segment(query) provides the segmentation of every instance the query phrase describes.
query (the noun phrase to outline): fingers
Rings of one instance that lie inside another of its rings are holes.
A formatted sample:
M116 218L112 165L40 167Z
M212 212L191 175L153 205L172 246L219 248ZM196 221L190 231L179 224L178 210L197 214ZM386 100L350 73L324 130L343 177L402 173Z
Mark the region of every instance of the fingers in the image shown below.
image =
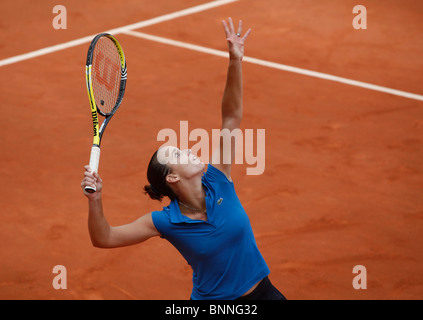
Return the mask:
M229 23L229 27L230 27L231 34L235 34L235 30L233 22L231 17L228 18Z
M102 181L98 173L97 172L93 172L89 166L90 165L86 165L85 167L84 165L85 171L85 172L89 172L90 173L97 179L101 182Z
M97 172L93 172L93 175L95 179L99 182L102 182L102 180Z
M251 27L246 33L242 39L244 40L242 41L245 41L251 33L252 32Z
M81 187L83 190L84 191L86 187L90 187L91 188L96 189L96 185L95 182L88 181L88 180L84 178L84 179L81 183Z
M240 20L239 23L238 28L237 35L241 35L242 33L242 20Z
M227 24L225 20L223 20L222 22L225 32L227 40L229 37L230 39L231 34Z
M225 31L226 37L229 41L229 38L236 35L236 36L241 37L243 26L242 20L239 21L238 28L238 30L235 34L235 30L232 18L229 17L228 19L229 23L229 27L225 20L222 20L222 23ZM251 33L252 30L250 28L242 38L242 40L244 40L245 41Z
M91 187L96 188L97 183L102 183L102 180L97 172L91 172L91 170L89 166L87 165L88 166L84 166L85 170L84 175L84 177L81 183L81 186L84 190L85 188L86 187Z
M95 187L96 185L97 180L92 173L88 172L84 172L84 177L82 181L81 186L85 188L86 186Z

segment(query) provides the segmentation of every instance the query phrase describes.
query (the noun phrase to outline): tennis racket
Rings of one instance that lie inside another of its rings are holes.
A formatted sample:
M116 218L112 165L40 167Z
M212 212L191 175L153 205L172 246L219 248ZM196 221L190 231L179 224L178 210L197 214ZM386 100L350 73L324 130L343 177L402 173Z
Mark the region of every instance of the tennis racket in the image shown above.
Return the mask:
M88 95L90 103L93 123L93 145L92 145L89 165L92 172L98 172L99 161L100 157L100 145L102 137L107 125L120 106L124 95L127 77L127 70L125 57L121 46L117 40L110 34L102 33L95 36L89 47L87 56L86 69L86 82ZM95 188L86 186L85 190L90 193L96 192ZM100 127L98 114L104 116L105 118Z

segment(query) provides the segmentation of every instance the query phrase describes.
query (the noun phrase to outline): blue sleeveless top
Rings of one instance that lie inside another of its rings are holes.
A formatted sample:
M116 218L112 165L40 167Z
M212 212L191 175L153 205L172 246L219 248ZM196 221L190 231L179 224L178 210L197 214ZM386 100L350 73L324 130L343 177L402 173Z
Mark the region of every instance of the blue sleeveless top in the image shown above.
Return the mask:
M245 293L255 284L268 275L270 271L257 247L249 219L236 194L233 182L229 181L221 171L209 164L207 172L203 174L202 181L206 194L207 221L191 219L181 213L178 204L177 200L173 200L170 204L161 211L152 212L153 223L163 238L167 240L181 253L193 270L193 288L191 296L193 300L207 299L218 300L229 300L238 298Z

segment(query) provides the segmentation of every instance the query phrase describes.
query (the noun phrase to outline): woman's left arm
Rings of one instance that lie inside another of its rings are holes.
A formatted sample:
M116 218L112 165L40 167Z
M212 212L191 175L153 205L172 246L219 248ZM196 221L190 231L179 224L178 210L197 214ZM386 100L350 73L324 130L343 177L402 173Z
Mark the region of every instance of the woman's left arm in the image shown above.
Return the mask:
M228 43L229 59L229 63L226 84L223 96L221 112L222 112L222 130L218 149L212 154L211 164L222 172L231 180L230 174L231 170L231 165L235 156L235 137L240 126L242 118L243 110L242 100L243 96L242 69L242 60L244 56L244 44L252 29L249 29L242 38L242 21L239 22L238 31L236 32L231 18L229 18L229 27L226 21L222 21Z

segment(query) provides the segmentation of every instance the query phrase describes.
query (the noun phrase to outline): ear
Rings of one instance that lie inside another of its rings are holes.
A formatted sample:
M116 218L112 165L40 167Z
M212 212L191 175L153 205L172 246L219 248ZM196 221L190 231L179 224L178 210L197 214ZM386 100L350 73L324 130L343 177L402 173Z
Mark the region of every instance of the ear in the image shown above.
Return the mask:
M178 182L180 179L178 175L173 173L166 175L166 181L171 184L174 183Z

